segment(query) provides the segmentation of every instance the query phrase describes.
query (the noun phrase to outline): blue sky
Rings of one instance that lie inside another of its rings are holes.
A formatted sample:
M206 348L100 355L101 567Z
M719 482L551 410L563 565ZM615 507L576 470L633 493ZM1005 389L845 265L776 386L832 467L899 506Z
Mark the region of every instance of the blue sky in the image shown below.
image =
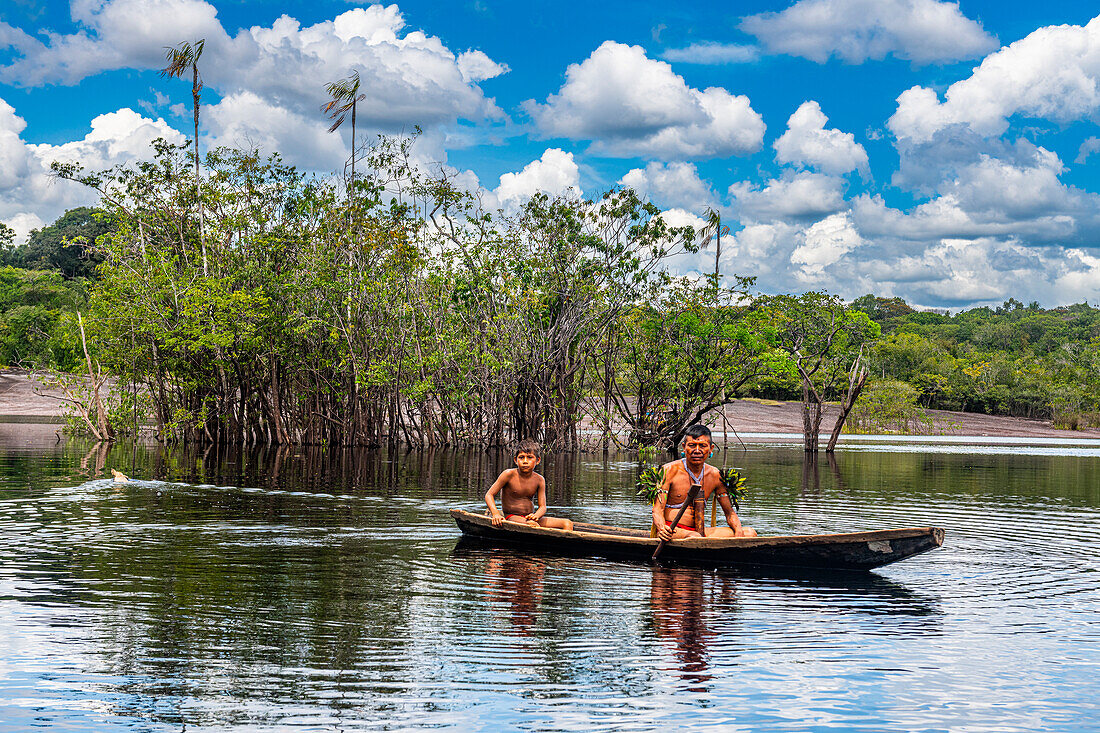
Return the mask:
M255 145L279 152L304 170L335 171L347 155L348 133L330 134L319 110L325 83L359 69L368 96L360 113L363 135L424 128L417 152L422 163L443 162L491 205L511 210L535 190L591 196L616 185L632 185L661 206L676 223L695 222L707 206L718 208L734 233L723 242L723 271L755 276L766 292L827 289L849 299L868 292L902 297L919 306L956 308L1017 298L1050 306L1100 298L1100 23L1093 3L1052 0L1043 3L918 0L811 0L731 3L407 2L386 5L333 0L307 2L176 0L6 0L0 9L0 218L23 235L70 207L92 202L88 192L47 176L50 160L80 160L93 169L144 157L154 137L185 138L190 128L189 84L158 77L165 45L205 37L202 145ZM685 275L706 269L714 256L706 252L670 263Z

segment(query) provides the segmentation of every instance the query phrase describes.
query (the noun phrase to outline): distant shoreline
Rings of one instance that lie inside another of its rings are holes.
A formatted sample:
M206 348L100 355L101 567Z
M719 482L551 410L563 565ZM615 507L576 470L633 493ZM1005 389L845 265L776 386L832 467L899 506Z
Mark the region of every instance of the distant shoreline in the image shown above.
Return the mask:
M926 436L1008 437L1029 438L1100 438L1100 429L1070 430L1055 428L1049 420L1043 420L939 410L926 410L926 415L933 420L933 428ZM750 399L738 400L724 409L725 416L740 436L749 433L802 433L801 403ZM820 430L827 436L832 430L839 408L833 405L827 405ZM843 434L840 442L852 439L858 440L862 436ZM723 423L720 419L717 426L721 431ZM921 435L912 433L899 433L899 435Z
M1070 440L1077 438L1100 438L1100 429L1066 430L1053 427L1051 421L927 409L926 414L933 420L932 435L980 437L1059 438ZM719 432L726 432L726 422L732 430L728 438L733 439L733 431L743 438L748 434L802 434L800 403L791 401L786 402L748 398L738 400L722 409L725 420L720 414L714 427ZM26 371L13 369L0 370L0 423L53 424L63 422L65 403L48 395L58 393L45 390L34 391L35 384ZM837 407L828 405L822 424L822 432L828 435L836 419ZM845 434L840 440L857 440L862 436Z

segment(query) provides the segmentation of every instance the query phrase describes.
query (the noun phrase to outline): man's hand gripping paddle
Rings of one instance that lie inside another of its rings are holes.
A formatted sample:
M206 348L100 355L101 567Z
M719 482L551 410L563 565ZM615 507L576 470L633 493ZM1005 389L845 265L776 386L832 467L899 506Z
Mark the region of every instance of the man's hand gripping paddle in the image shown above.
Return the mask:
M683 505L672 521L671 526L674 532L688 507L692 506L696 497L703 487L699 484L692 484L687 497ZM655 564L666 543L666 540L660 540L650 561Z

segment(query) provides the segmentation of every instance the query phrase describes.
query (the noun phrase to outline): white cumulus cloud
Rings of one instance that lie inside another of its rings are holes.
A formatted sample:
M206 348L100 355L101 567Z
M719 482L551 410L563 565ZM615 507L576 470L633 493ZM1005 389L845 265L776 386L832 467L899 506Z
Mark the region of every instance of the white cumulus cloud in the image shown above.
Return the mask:
M825 173L839 175L855 170L868 172L868 157L864 148L856 142L853 134L834 129L825 129L827 118L816 101L806 101L788 119L788 128L774 144L777 162L812 166Z
M73 182L58 179L51 174L50 165L53 161L82 163L88 170L97 170L147 157L150 143L159 136L175 143L184 142L184 136L171 128L163 119L150 120L127 108L95 117L91 122L89 132L81 139L58 145L26 143L21 136L27 125L10 104L0 98L0 219L13 228L21 240L33 229L53 221L68 208L96 203L99 195L91 189Z
M346 141L350 134L350 121L337 133L330 133L313 118L271 103L252 92L245 91L228 95L216 104L205 109L204 117L208 140L211 144L243 149L257 149L266 153L279 152L284 159L293 162L307 161L310 169L322 171L334 171L342 168L347 157Z
M1041 28L985 58L969 77L952 84L946 91L942 102L935 91L927 87L915 86L899 95L897 109L887 124L896 137L917 142L929 141L939 131L953 125L965 125L980 135L991 136L1000 135L1007 129L1011 116L1020 115L1063 123L1084 119L1096 119L1100 108L1100 20L1099 16L1084 26L1064 25Z
M663 206L674 207L698 213L715 204L715 197L708 184L701 179L695 165L687 162L676 162L670 163L650 162L643 168L632 169L620 179L619 184L633 189L641 195Z
M846 208L843 192L845 183L843 179L818 173L802 172L793 173L789 172L779 178L767 181L761 188L749 182L739 182L730 186L729 193L732 198L732 209L742 221L754 222L795 221L815 220L838 212Z
M802 244L793 251L789 260L800 269L796 274L799 279L810 282L824 273L826 267L837 262L845 255L863 244L863 240L853 225L850 215L847 212L833 215L811 225L805 232Z
M165 65L164 47L205 37L206 45L198 66L207 85L223 95L251 92L272 105L324 122L317 108L325 101L324 85L358 70L365 99L357 113L363 126L392 130L401 126L447 124L459 119L497 119L503 114L475 83L505 73L508 69L475 49L456 55L439 38L408 27L397 5L376 5L348 10L332 19L305 26L296 19L284 14L268 27L255 26L230 33L220 24L215 7L204 0L82 0L74 3L74 18L80 30L70 34L47 33L45 42L0 22L0 43L15 49L14 57L0 69L0 82L32 87L46 83L72 84L109 69L159 69Z
M1100 137L1090 136L1080 145L1077 156L1075 159L1075 164L1080 164L1085 163L1090 156L1100 151Z
M483 52L479 50L470 50L459 55L457 59L458 66L463 79L469 83L491 79L506 73L511 69L505 64L501 64L492 60Z
M542 105L530 100L524 105L544 134L551 137L593 140L592 152L615 157L642 157L662 159L695 159L752 153L760 148L765 128L762 118L752 107L747 97L716 87L699 90L689 87L681 76L674 73L668 63L648 58L641 47L606 41L583 62L568 66L565 84Z
M835 57L849 63L857 63L890 55L919 64L955 61L984 55L997 47L997 41L984 31L979 23L963 16L957 3L934 0L800 0L783 11L762 13L743 18L740 29L756 37L769 52L803 57L819 63Z
M201 0L74 0L71 4L72 18L82 29L70 35L46 32L46 42L0 21L0 48L7 44L18 53L8 65L0 67L0 81L14 85L32 87L47 83L73 84L103 71L122 68L155 68L164 66L165 48L186 40L205 38L214 48L224 48L228 40L213 6Z
M521 171L505 173L500 178L499 184L494 193L503 209L514 210L533 195L540 192L555 196L570 193L580 194L579 170L572 153L568 153L556 148L551 148L544 151L540 158L527 164Z

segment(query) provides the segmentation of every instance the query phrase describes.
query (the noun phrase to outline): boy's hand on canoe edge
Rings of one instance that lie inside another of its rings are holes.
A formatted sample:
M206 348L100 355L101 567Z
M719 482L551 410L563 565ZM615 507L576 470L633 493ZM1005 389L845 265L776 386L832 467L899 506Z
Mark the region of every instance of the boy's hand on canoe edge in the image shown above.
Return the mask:
M505 517L501 514L494 513L491 517L491 521L494 527L498 527L502 526L503 522L505 521Z

